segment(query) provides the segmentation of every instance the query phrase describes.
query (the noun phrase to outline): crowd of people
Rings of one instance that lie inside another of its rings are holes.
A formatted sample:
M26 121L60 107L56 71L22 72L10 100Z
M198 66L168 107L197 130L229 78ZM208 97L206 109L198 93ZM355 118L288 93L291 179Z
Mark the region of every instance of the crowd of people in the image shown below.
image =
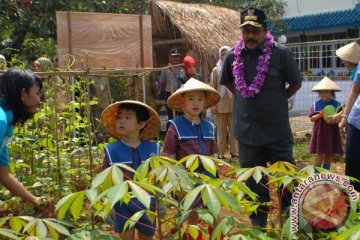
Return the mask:
M182 54L176 49L171 49L168 56L171 67L160 75L160 93L167 103L168 124L163 147L151 141L159 134L161 122L158 113L149 106L139 101L127 100L114 103L107 107L102 114L101 122L105 130L118 141L106 145L102 168L105 169L115 163L124 163L135 169L145 160L154 155L163 155L178 160L190 154L200 154L225 159L227 146L231 161L239 161L241 167L248 168L259 166L266 167L268 162L285 161L296 165L293 155L294 140L290 127L288 110L292 108L295 94L302 84L297 64L290 50L276 41L267 27L267 17L262 9L250 7L241 12L241 26L242 34L233 49L225 45L219 49L219 59L211 73L210 84L203 83L198 73L195 59L187 54L181 62ZM334 92L342 90L327 76L311 90L319 94L319 98L310 108L309 118L314 124L313 131L309 147L309 153L316 154L315 166L329 170L333 155L343 153L340 131L346 124L347 131L346 148L346 175L360 179L359 167L360 151L357 145L360 140L360 67L354 70L359 63L360 49L358 43L352 43L336 51L338 56L349 70L353 70L353 84L345 106L336 100ZM6 144L13 133L13 127L16 123L27 121L36 111L40 101L39 94L42 87L41 79L30 71L11 69L3 74L0 81L0 138L2 142L0 165L0 183L19 196L39 207L39 198L34 196L19 183L9 172L9 158ZM134 239L135 229L139 232L139 239L152 239L155 233L153 223L143 214L134 228L123 231L127 219L140 209L146 208L136 198L128 204L116 204L113 210L116 214L114 226L122 239ZM271 201L265 177L258 184L252 177L245 182L251 190L258 195L260 203ZM266 227L269 207L265 204L249 217L254 226ZM29 61L29 66L34 72L53 68L53 63L44 57ZM281 202L281 211L287 212L290 204L291 194L286 190ZM204 109L210 109L216 118L216 126L203 115ZM217 177L200 166L196 171L212 178ZM188 216L188 223L195 224L199 222L197 214ZM6 60L0 55L0 66L6 66ZM201 200L193 205L193 209L199 208L202 204ZM354 182L355 190L360 191L360 183ZM125 178L132 179L133 173L127 172ZM209 232L216 226L209 226ZM186 239L194 239L189 234ZM153 200L150 207L155 208Z

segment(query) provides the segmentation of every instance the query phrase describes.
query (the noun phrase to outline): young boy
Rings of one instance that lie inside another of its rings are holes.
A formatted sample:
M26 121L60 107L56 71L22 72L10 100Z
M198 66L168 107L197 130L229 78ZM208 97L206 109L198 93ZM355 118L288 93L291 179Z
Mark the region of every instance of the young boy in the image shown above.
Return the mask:
M105 155L102 166L102 171L113 164L118 163L126 164L134 169L138 168L141 162L155 155L159 155L159 144L147 141L153 139L159 133L161 124L159 116L152 108L145 104L137 101L126 100L112 104L105 109L102 114L101 121L104 128L110 135L119 140L109 144L105 148ZM128 229L123 233L125 222L135 213L145 208L143 204L137 199L132 199L128 204L124 203L117 203L112 210L116 212L115 223L115 231L119 233L121 239L126 240L131 240L135 239L135 228L138 232L139 239L144 240L152 239L155 234L155 225L144 214L139 220L134 229ZM132 179L133 174L124 170L124 179ZM150 206L155 207L153 198Z
M168 98L167 104L171 109L184 112L184 114L170 121L170 125L165 138L162 154L178 160L190 154L198 154L211 156L217 153L218 149L215 139L215 132L214 125L210 122L200 117L202 114L203 110L209 108L219 102L220 98L220 94L212 87L200 81L193 78L190 78L185 84ZM191 215L188 220L189 224L195 224L199 222L197 215ZM202 173L210 177L216 177L209 173L202 167L198 167L197 172ZM195 203L193 207L197 207L202 204ZM199 234L197 239L202 239L201 233ZM187 239L192 239L189 233Z

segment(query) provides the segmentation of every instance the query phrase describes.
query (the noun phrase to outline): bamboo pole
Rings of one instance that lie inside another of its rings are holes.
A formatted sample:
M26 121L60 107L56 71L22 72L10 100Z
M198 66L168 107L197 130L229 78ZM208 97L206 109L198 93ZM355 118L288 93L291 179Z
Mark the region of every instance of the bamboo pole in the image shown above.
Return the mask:
M35 74L41 76L39 77L44 77L57 75L64 76L103 76L109 74L109 75L125 73L128 75L122 75L125 76L129 76L153 72L158 72L169 69L169 68L183 66L183 64L178 64L176 65L168 66L153 68L140 68L118 69L96 69L80 70L64 71L60 70L60 71L38 72L34 72ZM6 71L0 71L0 75L1 75Z

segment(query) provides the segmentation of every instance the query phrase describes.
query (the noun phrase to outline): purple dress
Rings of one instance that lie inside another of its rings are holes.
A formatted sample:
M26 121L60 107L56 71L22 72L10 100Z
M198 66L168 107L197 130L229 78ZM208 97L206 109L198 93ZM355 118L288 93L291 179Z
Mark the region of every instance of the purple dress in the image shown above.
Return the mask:
M314 154L342 154L343 152L342 148L340 132L338 124L329 124L322 118L314 122L313 130L310 141L309 149L309 153ZM311 108L310 112L309 117L318 114L323 110L326 105L332 105L336 108L341 104L337 101L333 99L331 101L325 102L321 100L316 101Z

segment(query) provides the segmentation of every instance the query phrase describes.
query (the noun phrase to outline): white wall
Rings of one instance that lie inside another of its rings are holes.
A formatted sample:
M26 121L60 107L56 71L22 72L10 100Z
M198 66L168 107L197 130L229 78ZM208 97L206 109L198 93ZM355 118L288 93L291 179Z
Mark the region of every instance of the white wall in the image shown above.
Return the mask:
M355 7L356 4L360 2L360 0L285 0L286 3L287 1L287 5L285 8L285 13L284 18L300 16L304 15L313 14L324 12L328 12L346 9L350 9Z

